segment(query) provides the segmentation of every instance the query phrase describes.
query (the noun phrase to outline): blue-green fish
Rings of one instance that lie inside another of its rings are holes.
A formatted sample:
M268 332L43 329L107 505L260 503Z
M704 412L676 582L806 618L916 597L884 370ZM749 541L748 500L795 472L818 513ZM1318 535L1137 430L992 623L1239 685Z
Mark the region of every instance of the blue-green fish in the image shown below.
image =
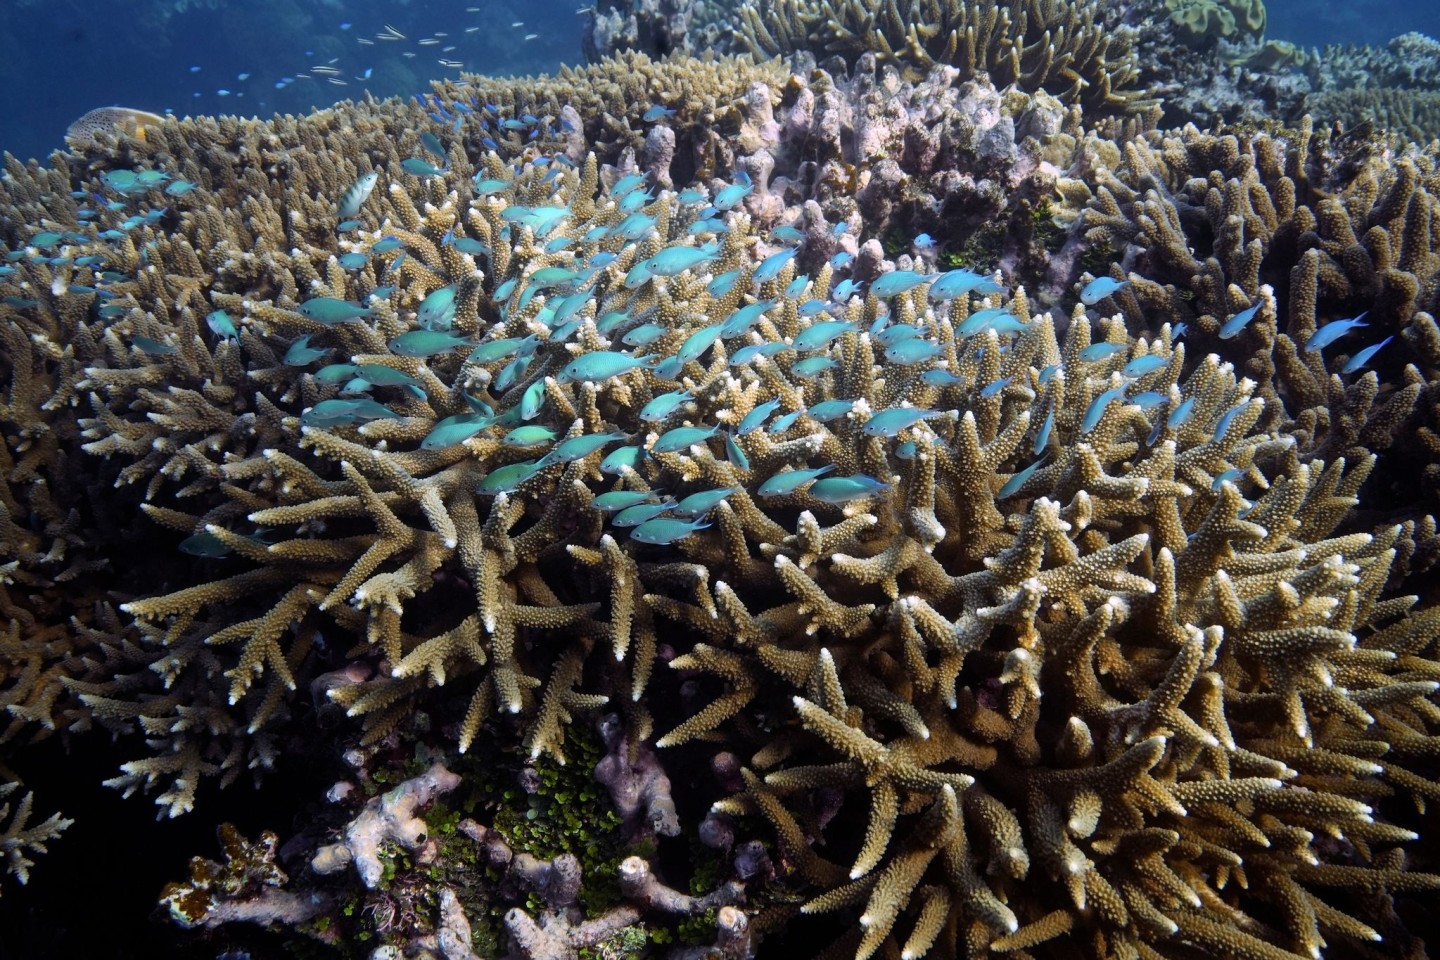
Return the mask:
M675 500L669 499L660 503L645 503L637 504L621 509L614 517L611 522L614 527L635 527L666 512L676 504Z
M603 381L643 367L649 366L659 359L658 355L651 354L639 357L633 357L626 353L611 351L599 351L582 355L563 367L557 380L562 383Z
M419 158L407 158L401 161L401 166L406 172L419 177L427 178L441 175L444 171Z
M747 181L742 181L741 183L733 184L720 189L715 195L713 205L718 211L728 211L737 205L753 191L753 184Z
M1095 397L1091 402L1082 420L1080 429L1082 433L1088 432L1097 426L1104 412L1111 402L1124 396L1124 388L1117 387L1105 391Z
M877 298L884 299L902 294L925 282L934 279L934 275L926 274L908 270L897 270L882 275L874 280L871 285L870 292Z
M1042 452L1048 444L1053 429L1055 416L1055 412L1052 406L1038 433L1034 442L1033 449L1034 453L1038 454Z
M502 445L516 447L527 447L550 442L556 438L557 434L553 429L537 424L517 427L507 433L502 440Z
M206 319L207 324L214 333L222 338L238 340L239 334L231 317L223 310L217 310L210 313Z
M797 335L793 340L792 347L798 352L808 352L827 348L832 342L845 334L856 330L855 325L847 321L827 320L813 323Z
M608 444L626 439L628 435L621 433L605 433L584 435L566 439L557 444L549 454L549 459L553 462L569 462L582 459L598 451Z
M1253 318L1262 304L1256 304L1234 315L1223 324L1218 333L1220 339L1230 339L1240 333Z
M710 524L697 520L689 522L677 519L656 517L641 524L633 529L630 536L638 542L656 545L668 545L685 538L699 530L707 528Z
M773 412L779 408L782 400L774 399L755 406L742 418L736 430L736 436L742 436L760 428Z
M738 309L722 323L720 333L721 338L728 339L742 335L746 332L759 320L761 316L775 304L775 300L761 300Z
M313 320L328 325L359 320L372 317L373 310L349 301L328 297L317 297L306 301L299 306L297 312Z
M357 366L355 373L356 376L375 386L410 386L419 387L419 382L409 375L399 370L384 364L367 364Z
M469 413L447 417L437 423L421 442L421 448L427 450L435 450L461 443L488 427L492 418L476 413Z
M1121 374L1128 378L1138 378L1161 368L1167 363L1166 358L1151 354L1146 354L1130 360L1121 370Z
M642 121L647 122L655 122L673 116L677 111L672 108L667 108L661 105L654 105L647 109L642 115Z
M931 300L943 301L973 292L984 294L1005 294L1008 290L990 278L965 269L955 269L940 275L928 289L927 295Z
M382 405L368 398L350 399L334 399L321 401L303 413L301 419L302 424L310 426L324 426L355 423L378 419L398 419L400 415L395 413Z
M768 479L757 489L757 495L764 497L782 496L793 493L800 487L834 470L834 464L816 468L781 471Z
M626 446L614 450L603 459L600 465L600 469L602 473L611 475L620 474L626 469L636 469L643 454L642 448L638 446Z
M524 392L519 405L520 415L523 420L530 420L537 416L543 406L545 397L545 382L543 378L531 384Z
M833 505L840 505L871 496L878 492L889 488L889 484L865 475L826 477L816 480L806 493L813 498Z
M361 207L371 194L378 182L379 171L372 171L363 175L343 193L337 205L337 219L346 220L357 216Z
M1344 374L1355 373L1368 363L1376 354L1381 349L1394 339L1387 336L1383 341L1362 349L1347 361L1340 371Z
M1243 401L1225 412L1217 423L1213 436L1214 441L1222 440L1239 414L1243 412L1248 406L1249 401Z
M368 254L360 252L353 252L340 255L337 257L337 261L340 266L345 269L354 272L363 269L369 262L369 258Z
M758 283L763 283L775 278L789 261L793 259L799 252L798 248L789 248L770 255L763 259L754 273L753 280Z
M812 419L822 423L827 423L847 415L853 410L855 402L850 400L836 399L831 399L820 402L809 407L806 413Z
M448 330L452 324L456 311L456 288L451 285L439 288L426 296L419 306L417 312L417 322L426 330Z
M1127 349L1126 345L1122 344L1106 342L1090 344L1079 352L1079 358L1084 361L1091 362L1099 361L1110 357Z
M474 181L474 186L477 193L481 196L488 196L508 190L511 185L508 181L496 179L479 179Z
M1090 281L1082 290L1080 294L1080 300L1086 305L1092 306L1129 285L1129 281L1118 281L1108 276L1100 276Z
M721 337L722 323L704 327L688 336L674 356L682 363L687 363L696 360Z
M686 497L679 501L671 510L675 515L684 518L697 518L707 513L728 497L743 488L736 486L699 492Z
M730 361L730 366L742 366L761 356L768 358L790 349L789 345L783 341L776 340L749 344L736 350L732 355Z
M728 433L724 433L727 460L736 468L745 472L750 470L750 460L738 443L735 437Z
M419 136L420 141L423 147L432 154L444 161L448 160L448 156L442 143L434 134L427 131L422 131Z
M474 346L473 341L439 331L422 329L410 331L397 337L388 343L388 347L392 352L402 356L421 358L426 358L450 351L460 346Z
M704 442L717 433L718 427L703 428L697 427L676 427L659 436L650 451L656 454L675 453Z
M141 335L134 335L131 339L131 344L143 353L149 355L165 355L177 353L177 348L172 345Z
M622 176L611 189L612 196L618 198L625 196L645 184L648 175L641 173L633 173Z
M769 432L773 434L780 434L791 428L802 414L803 410L796 410L778 417L769 427Z
M399 238L388 235L373 243L371 247L371 252L377 254L382 254L390 252L403 246L403 242Z
M1038 468L1042 466L1044 462L1043 458L1014 474L1000 489L997 494L998 498L1002 499L1010 497L1019 491Z
M869 436L891 437L923 420L946 415L945 411L907 407L898 407L880 411L871 416L862 427L862 432Z
M707 283L706 290L713 297L723 297L731 291L741 275L742 271L737 269L724 272L715 276Z
M998 395L1015 379L1013 375L986 385L980 389L979 396L987 399L992 398Z
M467 357L467 362L487 363L509 358L525 349L527 345L532 348L538 344L538 338L532 335L524 338L509 338L491 341L481 344Z
M1369 326L1361 321L1368 315L1368 309L1352 319L1337 320L1326 323L1307 339L1304 348L1306 352L1322 349L1354 329Z
M669 331L668 327L658 323L651 322L643 324L632 329L622 336L621 342L627 345L637 347L646 347Z
M718 244L711 243L699 248L685 245L672 246L649 258L644 264L652 275L657 276L672 277L712 260L720 254Z
M604 512L615 512L655 500L659 494L655 491L611 491L594 496L591 506Z
M539 460L526 460L500 467L488 474L477 487L477 493L489 495L512 492L522 484L541 472L548 465Z
M687 390L679 390L658 395L645 404L638 415L641 420L647 422L661 422L684 403L691 398L691 392Z
M1189 418L1193 410L1196 398L1192 396L1181 401L1174 410L1169 413L1165 424L1171 429L1175 429L1183 425Z
M1217 475L1212 482L1212 491L1217 491L1227 482L1234 482L1245 476L1245 471L1240 469L1230 468Z
M884 355L887 360L898 365L911 365L924 362L934 358L944 351L940 344L920 338L910 338L899 341L888 348Z
M806 357L796 362L791 368L791 374L802 379L809 379L817 376L827 370L838 368L840 363L827 355Z
M347 363L326 365L314 373L314 377L322 382L339 383L354 377L359 369L358 365Z

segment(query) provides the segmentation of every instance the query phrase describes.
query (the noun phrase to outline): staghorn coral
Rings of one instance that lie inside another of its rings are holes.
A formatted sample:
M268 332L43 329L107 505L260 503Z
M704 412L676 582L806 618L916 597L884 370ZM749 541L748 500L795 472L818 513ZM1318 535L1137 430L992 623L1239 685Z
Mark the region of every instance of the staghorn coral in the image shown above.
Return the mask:
M19 783L7 782L0 786L0 821L4 828L0 833L0 851L3 855L7 874L13 876L22 884L28 883L30 867L34 865L28 854L46 852L48 841L55 839L69 826L73 824L73 820L55 814L36 824L29 824L34 795L26 792L12 812L10 797L19 787Z
M1145 93L1131 88L1137 74L1136 56L1126 30L1107 30L1098 4L1063 0L1031 0L1013 7L983 0L972 4L953 0L821 0L770 0L740 7L741 37L752 53L772 56L810 49L817 57L834 53L853 61L866 52L924 73L938 65L954 65L966 79L985 71L999 86L1015 83L1027 91L1046 90L1068 102L1080 102L1099 112L1125 112L1146 106Z
M717 813L753 817L779 840L772 868L805 891L805 911L862 918L838 950L959 956L1026 951L1065 935L1088 955L1288 955L1409 943L1392 900L1432 888L1440 878L1405 866L1412 821L1398 800L1433 798L1435 612L1385 590L1398 556L1415 552L1421 517L1367 531L1342 528L1375 461L1355 442L1303 429L1305 377L1186 349L1173 324L1151 325L1129 298L1172 320L1193 316L1204 338L1247 297L1268 308L1240 345L1274 332L1274 298L1246 230L1284 238L1269 193L1347 186L1372 205L1395 274L1426 275L1432 253L1422 159L1382 184L1363 163L1322 176L1307 162L1221 135L1113 141L1083 131L1073 179L1097 199L1074 236L1076 246L1158 237L1113 315L1043 313L1023 289L934 303L923 284L889 298L840 296L830 248L784 264L762 229L775 202L758 147L743 159L757 176L702 268L646 278L636 268L671 247L687 252L695 209L666 190L627 212L618 174L592 154L552 161L590 134L576 129L481 151L477 129L449 138L450 169L424 178L403 172L420 106L367 105L342 118L196 124L113 145L203 186L109 245L80 232L68 189L105 190L115 160L99 150L59 176L12 165L7 210L44 203L70 257L102 248L120 276L109 299L81 291L69 266L23 252L5 281L15 357L8 371L29 429L142 503L144 562L111 574L125 602L70 629L95 656L67 665L67 708L143 734L155 756L128 764L116 786L162 785L165 809L188 809L199 777L267 767L297 688L333 667L355 682L326 685L377 747L422 734L432 714L449 749L468 753L493 736L532 756L567 760L566 729L583 712L621 708L637 774L661 793L642 742L746 757ZM729 492L671 543L626 538L594 504L602 493L684 496ZM1291 283L1291 342L1314 328L1325 255L1349 263L1317 242L1303 255L1317 279ZM334 235L336 197L372 165L384 173L355 234ZM875 483L855 498L800 484L771 495L764 485L806 466ZM1217 228L1215 267L1176 247L1199 217L1170 198L1184 188ZM303 335L325 348L359 386L284 359ZM317 296L364 302L360 322L325 323L300 308ZM847 280L903 277L868 236ZM611 473L600 449L562 456L554 445L601 435L635 458ZM403 335L448 332L459 340L426 358L393 346ZM650 360L614 354L642 322L658 326ZM928 345L923 361L886 352L907 325ZM755 87L737 110L761 130L772 93ZM794 911L757 900L753 933L764 934ZM454 314L427 331L419 318L448 289ZM424 442L444 421L477 427L459 442ZM806 237L835 236L824 209L805 209ZM1386 295L1414 305L1431 292L1394 277ZM752 302L769 303L738 334L718 329ZM17 572L50 562L20 533ZM979 311L1004 306L1018 329L986 328ZM640 411L676 389L678 403L652 421ZM387 235L400 241L405 259L373 249ZM172 558L177 540L201 554L194 564ZM778 419L740 428L766 402ZM504 182L477 198L471 175ZM5 237L22 252L42 234Z

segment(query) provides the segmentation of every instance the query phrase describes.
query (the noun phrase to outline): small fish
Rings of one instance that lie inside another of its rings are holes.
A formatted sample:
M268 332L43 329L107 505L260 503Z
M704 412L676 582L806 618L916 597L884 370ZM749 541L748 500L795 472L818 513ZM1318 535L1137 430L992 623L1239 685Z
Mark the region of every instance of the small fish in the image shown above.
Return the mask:
M757 492L757 496L768 497L789 495L802 486L834 470L834 465L826 465L818 468L787 470L777 473L762 483Z
M1055 412L1052 406L1037 434L1033 446L1033 452L1038 455L1046 448L1053 430L1055 416Z
M1240 333L1253 318L1260 307L1261 303L1256 304L1235 314L1222 325L1218 333L1220 339L1230 339Z
M1135 358L1126 363L1121 370L1121 375L1130 378L1138 378L1161 368L1168 362L1166 358L1151 354L1147 354Z
M743 488L736 486L726 488L699 492L686 497L679 501L670 511L677 516L691 519L700 517L707 513L731 495Z
M804 234L794 226L790 224L783 224L776 227L772 232L772 239L778 243L791 244L798 244L804 241Z
M1093 279L1083 288L1080 294L1080 301L1088 306L1092 306L1109 297L1129 285L1129 280L1118 281L1108 276L1101 276Z
M615 512L655 500L658 495L656 491L611 491L595 496L591 503L591 507L604 512Z
M1128 398L1130 403L1139 407L1143 410L1149 410L1167 403L1167 398L1165 395L1155 391L1146 391Z
M657 454L676 453L695 445L702 444L719 431L718 427L703 428L699 427L677 427L661 435L654 443L651 452Z
M643 262L652 275L657 276L672 277L714 259L719 253L719 245L711 243L703 247L695 247L682 245L669 247Z
M339 383L350 379L358 373L359 368L356 364L343 363L328 365L317 370L313 375L318 381L330 383Z
M563 368L557 379L560 383L590 382L607 380L639 368L653 365L659 359L658 355L651 354L639 357L633 357L625 353L610 351L598 351L583 355L572 361Z
M893 437L903 430L923 420L947 415L946 411L908 407L898 407L879 411L869 418L862 428L862 432L868 436Z
M1218 491L1225 483L1229 482L1233 483L1245 476L1245 471L1240 469L1230 468L1217 475L1212 482L1212 491Z
M727 432L724 437L727 459L735 468L744 471L750 471L750 460L738 443L735 437Z
M870 290L871 294L881 299L885 299L902 294L921 284L933 279L934 275L905 270L897 270L882 275L872 282Z
M369 256L365 253L355 252L340 255L337 259L338 264L345 269L354 272L362 269L369 263Z
M856 330L855 325L847 321L825 320L812 323L796 337L790 346L798 352L809 352L828 348L833 341L846 334Z
M1081 350L1079 354L1080 359L1089 362L1099 361L1108 358L1126 350L1127 346L1123 344L1104 342L1092 344Z
M195 183L183 180L178 180L169 184L165 189L165 193L172 196L182 196L198 188Z
M601 472L605 474L620 474L626 469L632 469L636 468L644 452L640 446L626 446L614 450L603 459L600 465Z
M441 141L433 134L427 131L420 133L419 138L422 145L428 152L444 161L448 162L448 155Z
M833 269L837 270L842 268L849 264L855 257L847 251L839 251L830 258L829 264Z
M379 175L378 171L372 171L363 175L343 193L337 205L337 219L348 220L358 215L360 209L373 191L378 181Z
M146 355L167 355L177 353L177 348L172 345L141 335L134 335L131 339L131 345Z
M419 306L417 312L417 321L425 330L448 330L452 324L456 310L456 288L451 285L439 288L426 296Z
M502 440L503 445L513 447L528 447L551 442L557 437L556 431L542 425L533 424L517 427L509 431Z
M512 492L522 484L536 475L548 465L539 460L526 460L500 467L488 474L480 483L477 488L478 493L489 495Z
M390 252L401 247L403 243L399 238L387 235L374 243L371 247L371 252L377 254L382 254Z
M634 528L630 535L632 539L642 543L664 546L685 538L700 530L707 528L710 524L697 520L688 522L676 519L658 517L647 521Z
M427 358L450 351L462 346L474 346L473 341L436 330L419 329L407 332L390 341L387 345L392 352L401 356L421 358Z
M1166 421L1166 426L1171 429L1176 429L1184 424L1189 418L1193 410L1196 398L1192 396L1183 400L1169 414Z
M723 328L723 324L715 324L701 328L687 337L675 355L675 359L679 360L682 364L695 361L719 339Z
M889 484L865 475L858 475L825 477L815 481L806 493L813 498L833 505L840 505L872 496L878 492L889 488Z
M1247 409L1249 402L1243 401L1225 412L1217 423L1213 436L1214 441L1219 441L1223 439L1238 416Z
M765 341L765 342L749 344L737 350L731 355L730 366L741 366L761 357L769 358L790 349L789 345L783 341Z
M179 549L186 554L207 559L220 559L230 555L231 550L220 538L210 532L202 532L187 538L179 543Z
M942 274L932 284L926 293L929 299L937 301L949 300L971 292L994 293L1007 292L990 278L966 269L955 269Z
M1379 350L1392 341L1394 337L1388 337L1380 343L1366 347L1358 352L1346 362L1341 371L1345 374L1355 373L1372 360Z
M1091 402L1082 420L1080 428L1081 433L1086 433L1094 429L1100 421L1106 409L1111 402L1124 396L1124 389L1117 387L1105 391L1096 396Z
M511 186L511 182L503 180L486 178L474 180L474 187L477 193L481 196L488 196L508 190Z
M467 362L488 363L506 359L522 351L527 345L532 348L538 344L538 339L534 335L524 338L509 338L481 343L467 358Z
M760 428L769 417L782 404L778 398L755 406L742 418L736 430L736 436L742 436Z
M206 317L206 323L213 332L221 338L239 340L239 334L231 317L223 310L215 310Z
M887 348L884 355L887 360L900 365L911 365L924 362L934 358L943 352L943 347L939 344L920 338L911 338L902 340Z
M921 374L921 379L934 386L941 387L955 386L964 382L962 378L945 369L930 369Z
M521 419L529 421L538 415L543 406L545 398L545 379L540 379L531 384L523 394L519 406Z
M735 207L753 192L753 183L738 183L724 187L715 194L713 205L719 211L727 211Z
M798 419L804 411L798 410L783 415L775 420L769 427L769 432L773 434L785 433Z
M922 251L934 250L936 244L935 240L927 233L922 232L915 237L913 242L915 247Z
M685 205L697 205L703 203L707 200L707 196L702 190L690 188L681 191L678 195L678 200Z
M562 441L553 448L548 456L551 462L567 463L587 457L613 442L626 439L628 435L621 433L605 433L603 434L591 434L572 437Z
M399 386L420 388L419 382L404 372L383 364L365 364L356 367L355 376L374 386Z
M724 297L731 291L741 275L741 271L737 269L725 272L715 276L707 283L706 290L714 298Z
M764 313L774 306L776 301L772 300L762 300L747 305L738 309L727 318L721 326L720 337L727 339L743 335L757 322Z
M352 424L377 419L398 419L399 415L380 404L368 398L350 400L336 399L320 401L301 415L301 423L310 426L328 426Z
M647 422L661 422L672 413L682 404L691 399L691 392L687 390L680 390L658 395L645 404L638 415L641 420Z
M1307 339L1304 347L1305 351L1321 350L1352 330L1358 328L1366 327L1369 325L1360 321L1369 313L1365 311L1352 319L1339 320L1326 323Z
M1013 475L1000 489L995 496L1000 499L1004 499L1014 495L1023 487L1025 483L1044 462L1044 457Z
M636 527L670 510L677 503L672 498L660 503L645 503L637 504L621 509L611 520L612 525L618 527Z
M297 312L313 320L328 325L359 320L373 316L373 310L352 302L329 297L317 297L306 301L299 306Z
M961 338L969 338L977 335L987 329L995 328L1010 321L1018 324L1018 319L1004 307L992 307L977 311L969 316L956 328L955 335Z
M407 158L402 160L400 165L406 172L419 177L428 178L441 175L444 171L419 158Z
M642 121L647 122L655 122L672 116L676 113L675 109L665 107L661 105L654 105L647 109L642 115Z
M838 368L840 363L829 356L813 356L797 361L791 368L791 374L804 380L817 376L827 370Z
M999 395L1014 379L1013 375L991 383L990 383L981 388L979 392L979 396L986 399L993 398Z
M799 252L799 248L789 248L770 255L763 259L754 274L753 280L758 283L763 283L775 278L783 269Z
M427 450L437 450L461 443L483 430L491 424L493 418L477 413L470 413L451 416L443 419L437 423L421 442L421 448Z

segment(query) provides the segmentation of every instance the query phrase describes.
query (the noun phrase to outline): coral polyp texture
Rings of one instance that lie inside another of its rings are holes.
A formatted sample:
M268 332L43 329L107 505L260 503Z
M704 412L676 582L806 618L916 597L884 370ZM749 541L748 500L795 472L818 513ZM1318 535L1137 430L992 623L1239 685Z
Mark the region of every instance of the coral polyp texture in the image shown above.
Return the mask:
M1122 112L1126 51L1107 48L1094 6L1038 3L944 28L1015 67L978 80L953 63L908 80L858 33L854 74L793 76L777 63L628 56L533 82L467 78L414 101L349 104L305 118L186 120L89 130L83 152L8 167L0 185L5 456L0 696L12 717L5 748L102 725L133 751L108 784L153 795L163 815L191 813L206 779L228 785L294 764L297 739L336 769L329 810L289 843L221 828L225 864L198 858L163 901L185 927L272 923L331 946L439 956L748 955L813 931L825 957L1423 957L1408 918L1440 885L1420 833L1436 783L1440 618L1425 581L1435 560L1436 193L1434 152L1320 131L1154 131L1154 113L1088 122L1076 102ZM746 14L754 36L833 47L797 4ZM29 795L0 841L19 874L66 821L26 828ZM910 70L939 61L929 29L911 26ZM829 11L836 31L864 5Z

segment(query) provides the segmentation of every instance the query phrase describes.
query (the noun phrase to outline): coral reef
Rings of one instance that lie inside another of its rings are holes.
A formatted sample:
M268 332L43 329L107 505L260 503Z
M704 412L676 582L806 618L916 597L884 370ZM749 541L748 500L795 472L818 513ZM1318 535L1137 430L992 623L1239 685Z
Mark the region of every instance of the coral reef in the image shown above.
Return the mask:
M1407 914L1440 884L1419 811L1436 798L1440 614L1429 589L1440 478L1440 263L1435 152L1322 131L1160 131L1137 109L1124 33L1106 34L1093 4L914 5L908 43L859 25L864 4L746 8L755 44L841 46L850 72L631 54L541 80L441 83L423 101L359 103L302 118L196 120L96 131L48 169L8 159L0 200L5 455L0 693L13 719L3 743L99 725L145 751L108 783L184 814L207 777L226 785L285 764L302 734L348 764L325 813L288 843L221 828L224 864L199 858L162 900L183 925L277 924L338 948L374 939L375 955L567 957L580 951L742 957L794 929L837 956L1319 957L1423 954ZM65 821L25 829L28 799L0 841L19 873Z
M1107 28L1099 4L1085 0L1030 0L1017 4L1003 4L989 0L890 0L765 0L740 7L742 41L757 55L772 56L802 50L841 55L851 62L866 52L924 73L940 63L955 66L966 79L985 71L998 86L1017 84L1028 92L1044 89L1068 102L1083 102L1090 110L1123 112L1143 107L1146 97L1132 86L1138 74L1137 60L1128 30Z

